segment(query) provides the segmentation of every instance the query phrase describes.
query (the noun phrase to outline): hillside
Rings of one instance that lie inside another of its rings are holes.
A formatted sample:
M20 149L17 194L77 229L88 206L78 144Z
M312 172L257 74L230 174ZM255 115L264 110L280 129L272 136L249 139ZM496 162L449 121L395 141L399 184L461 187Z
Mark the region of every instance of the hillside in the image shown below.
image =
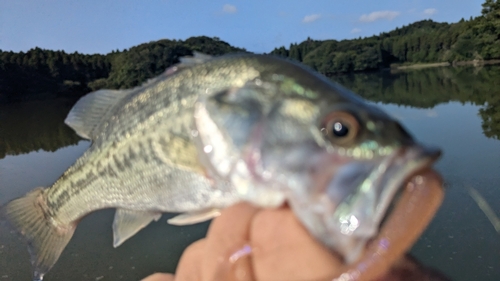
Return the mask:
M46 99L58 96L67 96L78 97L89 91L104 88L129 88L159 74L168 67L178 62L181 56L191 55L193 50L212 55L220 55L233 52L246 52L245 49L234 47L220 39L201 36L182 40L170 40L166 39L142 44L123 51L117 50L105 55L96 54L88 55L77 53L68 54L63 51L56 51L34 48L25 53L6 52L0 51L0 102L9 102L30 99ZM288 48L283 46L272 50L271 54L287 57L305 63L325 75L377 70L394 66L410 64L446 62L452 64L473 60L477 62L500 59L500 0L486 0L483 5L482 15L455 23L438 23L431 20L420 21L374 36L349 40L313 40L309 38L303 42L291 44Z
M341 41L333 40L317 41L309 39L298 44L291 44L288 49L284 47L274 49L271 53L290 58L300 61L327 75L357 71L375 70L405 64L445 62L454 63L473 60L482 61L487 60L500 59L500 9L491 12L484 12L482 16L450 24L446 23L438 23L431 20L420 21L376 36Z
M160 40L139 45L123 51L114 51L106 55L88 55L77 53L68 54L63 51L54 51L37 48L32 49L25 53L5 52L0 51L0 102L8 102L31 99L42 99L53 98L57 96L80 96L92 90L103 88L128 88L138 85L147 79L158 75L168 67L179 62L179 57L190 55L195 51L213 55L220 55L232 52L246 52L245 49L233 47L217 38L212 38L202 36L181 40Z

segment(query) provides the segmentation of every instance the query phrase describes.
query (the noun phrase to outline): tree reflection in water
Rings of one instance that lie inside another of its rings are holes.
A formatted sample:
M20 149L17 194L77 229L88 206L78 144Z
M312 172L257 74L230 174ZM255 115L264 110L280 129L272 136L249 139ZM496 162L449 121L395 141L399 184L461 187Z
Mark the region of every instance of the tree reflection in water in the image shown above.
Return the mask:
M368 73L360 73L331 77L336 81L368 100L375 102L388 103L419 108L432 108L439 104L455 101L482 106L479 110L479 115L482 119L483 132L486 137L500 140L500 74L500 66L486 66L481 68L469 67L446 67L394 72L387 71ZM69 127L64 124L64 119L76 100L72 99L57 99L42 101L31 101L0 105L0 159L8 155L16 155L38 150L53 151L61 147L76 144L80 139Z
M337 76L332 77L333 80L347 87L370 101L394 104L419 108L432 108L439 104L457 101L463 103L470 103L482 107L479 111L479 115L482 119L483 132L486 137L500 140L500 78L500 66L494 65L481 67L445 67L393 72L388 71Z

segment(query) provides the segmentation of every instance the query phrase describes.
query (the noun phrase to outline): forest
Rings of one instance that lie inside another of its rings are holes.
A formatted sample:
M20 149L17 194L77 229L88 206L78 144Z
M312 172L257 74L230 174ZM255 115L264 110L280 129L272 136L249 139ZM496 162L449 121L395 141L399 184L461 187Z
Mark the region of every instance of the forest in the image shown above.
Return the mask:
M159 74L168 67L178 62L180 57L190 55L195 51L213 55L247 51L242 48L234 47L216 37L212 38L201 36L182 40L161 40L142 44L126 50L117 50L105 55L72 53L35 48L25 52L0 51L0 99L2 103L31 99L47 99L60 96L78 97L92 90L103 88L129 88L138 85L144 81ZM299 61L328 76L355 72L372 71L403 65L424 63L445 62L455 65L468 60L480 64L485 61L500 60L500 0L486 0L482 5L482 12L480 16L453 23L440 23L429 20L420 21L374 36L349 40L314 40L309 38L301 43L293 43L287 48L283 46L273 49L270 53Z
M368 37L351 40L327 40L321 41L308 39L298 44L291 44L288 49L283 46L275 49L270 53L294 59L302 62L327 75L350 72L374 70L408 64L443 62L454 64L459 62L476 60L477 62L500 59L500 0L487 0L482 5L482 15L468 20L463 19L456 23L438 23L431 20L423 20L391 31Z
M96 54L90 55L81 54L76 52L71 54L61 51L44 50L39 48L31 49L25 53L5 52L0 51L0 103L32 99L48 99L58 97L78 97L92 90L103 88L117 89L134 87L150 78L157 76L170 66L179 62L180 57L191 55L195 51L211 55L219 55L237 52L246 52L244 49L233 47L217 38L201 37L192 37L186 40L160 40L139 45L123 51L117 50L105 55Z

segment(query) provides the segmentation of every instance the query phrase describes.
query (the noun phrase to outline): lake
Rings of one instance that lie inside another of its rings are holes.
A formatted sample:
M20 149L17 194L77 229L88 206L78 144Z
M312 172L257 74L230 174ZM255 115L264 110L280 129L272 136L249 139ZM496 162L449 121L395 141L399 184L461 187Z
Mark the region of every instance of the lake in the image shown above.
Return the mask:
M339 76L334 79L377 105L402 122L415 137L422 142L440 146L444 153L436 168L442 175L445 182L446 194L443 204L431 224L410 252L423 263L434 267L455 280L500 280L500 236L482 210L469 194L468 187L477 190L485 199L498 217L500 210L500 66L490 66L482 68L434 68L395 73L385 72ZM73 238L52 270L46 275L46 280L137 280L156 271L173 272L180 256L186 246L205 235L209 223L183 227L171 226L165 222L169 216L164 215L159 222L153 223L116 249L112 248L112 233L111 228L114 210L104 210L92 214L84 218L77 229ZM50 186L91 144L81 139L62 123L75 100L51 100L26 102L0 106L0 205L38 186ZM31 280L31 267L25 245L14 235L0 229L0 280Z

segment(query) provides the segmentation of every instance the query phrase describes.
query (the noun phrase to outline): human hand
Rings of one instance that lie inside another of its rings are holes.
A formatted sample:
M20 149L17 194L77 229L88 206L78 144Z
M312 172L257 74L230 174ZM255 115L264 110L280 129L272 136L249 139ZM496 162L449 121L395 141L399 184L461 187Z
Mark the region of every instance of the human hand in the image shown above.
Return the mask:
M259 209L246 203L241 203L224 210L221 215L212 222L206 237L194 243L187 248L180 260L175 278L176 281L193 280L201 281L230 280L313 280L331 279L341 273L342 265L341 258L333 254L311 236L297 220L289 208L271 209ZM174 281L174 275L157 273L148 277L142 281ZM234 261L235 257L242 253L246 246L250 246L251 255L244 255Z
M388 253L381 254L377 243L371 243L365 252L366 259L356 264L349 266L343 263L341 258L316 241L303 227L288 207L276 209L259 209L247 203L241 203L223 210L221 216L213 220L206 237L190 245L183 254L176 271L176 275L159 273L147 277L144 281L182 281L257 280L261 281L274 280L335 280L343 273L350 272L360 280L432 280L421 278L422 276L442 280L415 260L402 256L420 234L434 214L442 198L441 180L435 176L425 175L425 188L414 184L399 201L404 203L393 210L395 218L385 224L381 231L380 238L391 242ZM360 273L362 268L363 277L355 275Z

